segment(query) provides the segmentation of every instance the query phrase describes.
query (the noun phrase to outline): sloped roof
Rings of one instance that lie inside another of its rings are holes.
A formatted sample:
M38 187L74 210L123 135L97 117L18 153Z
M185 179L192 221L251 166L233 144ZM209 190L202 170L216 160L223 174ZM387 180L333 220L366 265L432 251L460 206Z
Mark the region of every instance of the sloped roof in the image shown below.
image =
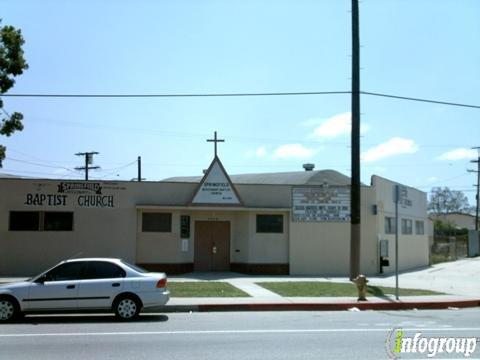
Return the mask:
M281 185L320 185L324 184L345 186L350 184L350 178L334 170L319 170L315 171L280 172L276 173L266 173L248 174L230 175L232 182L236 184L258 184ZM173 177L162 180L168 182L177 182L196 183L200 182L203 176L195 176L191 177Z
M7 173L0 173L0 178L22 178L21 176L9 174Z

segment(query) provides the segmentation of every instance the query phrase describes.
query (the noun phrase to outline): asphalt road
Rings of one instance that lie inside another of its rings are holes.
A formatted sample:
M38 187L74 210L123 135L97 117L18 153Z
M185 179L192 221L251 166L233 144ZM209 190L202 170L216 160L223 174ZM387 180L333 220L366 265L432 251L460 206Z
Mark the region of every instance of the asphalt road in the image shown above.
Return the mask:
M393 345L386 346L386 341L393 328L401 328L407 336L412 337L420 330L423 338L440 337L480 338L480 309L465 309L461 310L421 311L311 312L256 312L149 314L132 323L118 323L109 315L81 316L29 316L21 323L0 325L0 359L147 359L263 359L388 359L387 348L392 349ZM427 358L427 353L417 354L401 354L401 359L416 358ZM465 358L463 354L448 354L444 351L438 358ZM468 358L480 358L480 342L475 342L475 351ZM395 341L395 331L391 338Z

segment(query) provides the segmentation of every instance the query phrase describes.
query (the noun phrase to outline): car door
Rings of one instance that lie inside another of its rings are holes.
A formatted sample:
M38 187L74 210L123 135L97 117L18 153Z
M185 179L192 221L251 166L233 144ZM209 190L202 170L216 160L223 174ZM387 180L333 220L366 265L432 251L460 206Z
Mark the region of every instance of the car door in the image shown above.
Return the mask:
M85 274L84 279L79 282L78 305L79 309L95 309L110 308L113 300L123 289L123 280L127 273L120 267L112 262L104 261L88 261Z
M82 276L85 266L84 262L72 262L62 263L49 271L35 282L32 282L28 290L28 296L22 300L25 310L73 310L77 309L78 303L78 284L79 280Z

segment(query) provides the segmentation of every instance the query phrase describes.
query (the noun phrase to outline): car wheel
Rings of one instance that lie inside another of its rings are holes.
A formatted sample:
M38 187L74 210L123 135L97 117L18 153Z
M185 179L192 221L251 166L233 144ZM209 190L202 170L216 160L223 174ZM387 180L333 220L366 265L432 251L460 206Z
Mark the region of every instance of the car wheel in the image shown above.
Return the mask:
M140 312L141 308L140 302L132 296L125 296L120 298L115 302L114 309L116 315L118 319L125 320L131 320L137 317Z
M18 304L13 299L7 298L0 298L0 322L6 322L11 321L19 316L20 312L18 308Z

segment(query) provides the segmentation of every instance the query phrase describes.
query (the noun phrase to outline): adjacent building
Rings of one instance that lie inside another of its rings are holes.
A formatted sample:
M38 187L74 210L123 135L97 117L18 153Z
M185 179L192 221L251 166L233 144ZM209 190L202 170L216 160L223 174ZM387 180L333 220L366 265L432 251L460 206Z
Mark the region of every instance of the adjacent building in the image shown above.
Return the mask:
M476 217L471 214L459 212L451 212L453 213L439 214L430 214L430 218L434 220L439 220L446 224L450 224L454 227L461 229L475 230L476 229L475 225L475 221Z

